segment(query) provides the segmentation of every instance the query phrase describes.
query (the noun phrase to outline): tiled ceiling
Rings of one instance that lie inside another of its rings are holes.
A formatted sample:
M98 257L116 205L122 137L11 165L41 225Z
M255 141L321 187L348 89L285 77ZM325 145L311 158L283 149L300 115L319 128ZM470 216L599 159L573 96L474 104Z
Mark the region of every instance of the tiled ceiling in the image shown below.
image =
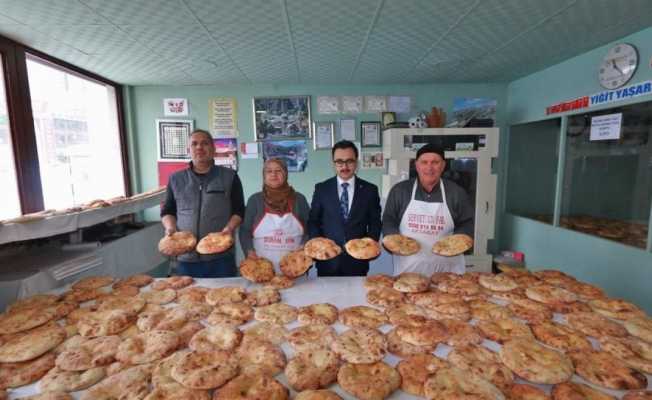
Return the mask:
M280 84L476 82L511 81L652 25L652 0L168 0L0 0L0 34L31 47L120 83L135 85L166 85L275 83Z

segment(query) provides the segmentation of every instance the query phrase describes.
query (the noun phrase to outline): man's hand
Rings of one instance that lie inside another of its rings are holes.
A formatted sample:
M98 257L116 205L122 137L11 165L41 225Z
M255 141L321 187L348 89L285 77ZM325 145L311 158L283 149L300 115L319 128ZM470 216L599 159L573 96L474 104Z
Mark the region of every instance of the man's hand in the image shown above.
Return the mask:
M165 229L165 235L167 236L171 236L173 234L177 231L176 227L169 227Z
M249 250L247 256L247 258L254 259L252 260L257 260L259 258L255 250Z

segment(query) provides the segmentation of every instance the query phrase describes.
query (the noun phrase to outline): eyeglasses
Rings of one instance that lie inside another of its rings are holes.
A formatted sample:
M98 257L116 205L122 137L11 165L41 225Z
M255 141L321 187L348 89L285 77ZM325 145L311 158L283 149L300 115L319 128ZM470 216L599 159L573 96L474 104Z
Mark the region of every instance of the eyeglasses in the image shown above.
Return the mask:
M350 166L352 166L356 164L358 160L352 159L343 160L339 159L335 159L337 160L334 160L334 164L339 167L341 167L345 165Z

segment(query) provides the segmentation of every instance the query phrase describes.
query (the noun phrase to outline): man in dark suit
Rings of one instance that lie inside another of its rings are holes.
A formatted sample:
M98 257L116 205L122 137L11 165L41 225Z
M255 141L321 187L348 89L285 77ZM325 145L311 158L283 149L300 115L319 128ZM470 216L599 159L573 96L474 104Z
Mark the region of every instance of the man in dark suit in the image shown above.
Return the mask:
M325 261L317 261L318 276L365 276L369 269L369 262L352 258L344 249L344 244L351 239L370 237L378 242L381 230L381 213L380 200L377 186L356 176L358 157L358 150L352 142L344 140L335 144L332 150L332 157L336 176L315 185L308 223L309 234L310 238L321 236L329 238L342 247L343 251L338 257Z

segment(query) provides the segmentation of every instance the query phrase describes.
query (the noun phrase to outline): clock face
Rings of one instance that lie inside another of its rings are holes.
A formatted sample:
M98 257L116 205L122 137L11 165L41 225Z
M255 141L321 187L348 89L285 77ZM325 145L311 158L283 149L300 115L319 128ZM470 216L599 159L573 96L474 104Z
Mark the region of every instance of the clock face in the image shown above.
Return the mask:
M604 88L613 89L623 86L634 74L638 65L638 54L635 47L629 44L618 44L610 49L600 65L599 72L599 79L600 83Z

